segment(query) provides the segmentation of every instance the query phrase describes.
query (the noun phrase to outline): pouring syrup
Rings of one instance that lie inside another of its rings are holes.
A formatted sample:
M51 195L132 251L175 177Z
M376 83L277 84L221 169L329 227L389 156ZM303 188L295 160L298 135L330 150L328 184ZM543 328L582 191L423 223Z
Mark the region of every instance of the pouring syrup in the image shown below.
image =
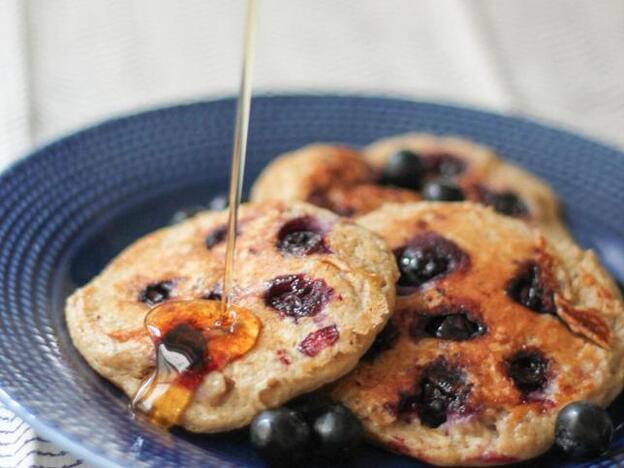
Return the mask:
M229 194L229 212L227 228L225 264L222 299L218 301L201 299L182 301L165 302L152 309L146 316L145 326L153 342L156 354L155 369L141 384L132 401L132 408L146 413L153 422L167 428L179 423L206 374L223 369L229 363L247 353L255 345L262 324L252 312L231 303L239 206L241 197L248 133L251 97L251 81L256 23L256 0L248 0L241 77L237 107L236 122L231 163Z

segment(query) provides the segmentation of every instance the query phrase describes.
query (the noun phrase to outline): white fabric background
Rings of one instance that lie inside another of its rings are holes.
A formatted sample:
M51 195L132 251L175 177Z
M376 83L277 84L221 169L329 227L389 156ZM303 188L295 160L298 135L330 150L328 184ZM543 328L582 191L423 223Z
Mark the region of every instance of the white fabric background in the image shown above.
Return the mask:
M256 64L255 88L264 91L341 91L399 95L421 99L450 101L502 111L525 114L585 133L624 148L624 0L260 0L260 19ZM239 0L0 0L0 167L10 163L41 143L111 116L165 104L235 93L238 78L244 2ZM35 449L22 442L36 436L29 432L17 438L0 420L0 466L70 464L71 457L39 455L55 451L34 439Z

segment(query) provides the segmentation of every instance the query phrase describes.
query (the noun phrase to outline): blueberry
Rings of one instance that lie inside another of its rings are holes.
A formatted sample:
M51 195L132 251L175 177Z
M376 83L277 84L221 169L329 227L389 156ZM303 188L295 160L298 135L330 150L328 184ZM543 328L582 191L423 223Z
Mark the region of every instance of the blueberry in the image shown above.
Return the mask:
M208 209L215 211L219 211L223 210L227 208L229 203L228 196L227 194L219 194L210 200L208 204Z
M453 271L469 264L469 257L453 242L433 232L424 232L410 240L405 247L395 250L395 255L401 275L397 286L404 287L417 287L435 278L449 274Z
M166 300L170 297L170 294L175 285L173 281L160 281L162 282L148 284L139 294L138 300L150 306L153 306Z
M222 299L222 286L221 284L217 284L209 291L204 294L203 293L202 299L208 300L219 301Z
M205 244L206 248L210 249L219 244L225 240L227 236L227 227L225 224L214 229L206 236L205 240Z
M502 192L497 195L493 205L495 210L500 213L511 216L523 216L527 214L528 210L523 201L515 194L511 192Z
M425 366L423 370L414 393L404 393L400 395L397 412L402 419L410 421L415 414L419 417L423 425L434 429L445 423L449 414L460 414L466 411L466 402L472 387L467 381L465 372L461 368L450 365L443 357Z
M423 162L425 167L426 173L433 176L436 175L446 177L454 177L459 175L466 170L466 163L462 160L450 154L444 153L440 153L436 154L431 154L426 157Z
M169 224L173 225L184 221L188 219L205 210L206 208L202 206L196 205L198 206L191 206L183 208L175 212L171 218Z
M410 335L418 338L421 334L419 329L423 328L426 335L444 340L461 341L469 340L485 334L486 328L484 325L464 312L459 311L446 314L434 315L426 315L413 323L417 327L410 327ZM419 323L424 320L424 327Z
M452 182L441 179L429 182L423 186L422 195L425 200L432 201L441 201L452 202L465 200L465 196L462 190L454 184Z
M380 182L385 185L390 185L415 190L419 190L421 186L424 173L424 167L420 156L412 151L406 150L401 150L392 154L382 171Z
M250 427L250 436L251 442L260 455L272 464L285 465L305 458L308 454L311 437L311 432L307 423L296 411L283 407L263 411L252 420Z
M317 315L329 301L333 294L333 289L328 286L324 280L320 279L314 279L302 274L297 275L285 275L279 276L273 279L264 295L265 304L279 312L281 316L288 316L296 319L302 317Z
M534 312L556 314L556 308L553 291L547 287L543 280L540 266L534 262L528 262L521 266L518 272L514 278L508 282L506 289L507 294L515 301L523 305Z
M277 248L284 253L296 256L302 256L317 253L325 253L330 252L325 245L324 232L319 221L310 216L305 216L288 221L281 229L278 234Z
M612 420L604 409L597 405L588 401L578 401L566 405L558 414L555 425L555 445L566 455L574 457L592 457L600 455L608 449L613 437L614 427Z
M200 367L204 362L204 355L206 347L206 339L201 330L186 323L180 323L165 334L161 341L160 345L165 347L169 353L169 357L173 353L177 354L180 358L170 360L170 364L177 368L179 372L189 369Z
M328 396L322 392L312 392L300 396L288 402L288 407L298 412L308 423L312 424L316 417L320 415L328 405L332 403Z
M342 405L338 404L334 404L326 408L317 416L312 425L315 438L319 448L321 456L330 460L345 459L351 456L360 443L362 436L362 426L358 418L348 409Z
M529 212L528 208L521 198L513 192L509 191L501 191L499 192L482 187L477 187L480 198L483 203L494 208L495 211L510 216L520 217L527 216Z
M516 386L525 396L532 392L542 390L547 383L548 360L538 350L532 349L524 349L515 353L506 361L508 374L511 378Z
M417 286L422 284L433 278L446 272L449 268L449 259L444 256L440 256L432 249L422 249L407 247L399 259L399 268L406 284Z

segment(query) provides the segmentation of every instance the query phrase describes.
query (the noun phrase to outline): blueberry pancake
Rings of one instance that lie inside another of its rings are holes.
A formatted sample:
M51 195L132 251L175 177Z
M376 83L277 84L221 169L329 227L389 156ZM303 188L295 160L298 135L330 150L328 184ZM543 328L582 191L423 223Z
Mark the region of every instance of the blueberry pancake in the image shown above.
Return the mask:
M401 153L405 159L407 154L418 155L424 173L421 191L426 199L434 201L444 201L449 198L453 200L453 193L441 181L451 181L450 185L459 188L465 199L493 207L499 213L510 216L532 221L547 233L557 237L569 236L560 219L559 205L556 197L546 183L524 170L503 160L490 148L465 139L454 137L439 137L429 134L409 133L376 141L364 149L364 157L374 169L379 172L401 160Z
M535 457L553 444L555 419L559 408L572 401L586 399L605 406L622 390L623 376L624 307L618 289L590 251L583 251L567 239L552 243L527 223L495 213L491 208L467 202L454 204L442 203L389 204L359 219L358 223L383 237L394 251L401 273L397 286L397 304L392 318L365 355L359 366L330 389L332 396L351 408L361 419L370 438L395 451L431 463L443 465L486 465L507 463Z
M397 272L393 255L382 239L354 223L341 219L331 212L303 203L287 205L278 202L261 205L242 205L233 292L233 303L252 312L262 325L257 340L249 352L218 371L207 373L179 423L189 430L199 432L223 431L246 425L260 410L278 405L301 393L309 391L334 380L352 369L388 319L394 304ZM180 224L156 231L135 242L110 263L102 273L67 299L66 318L73 342L91 366L131 397L155 365L155 349L144 327L145 317L152 307L163 303L202 298L219 299L224 261L226 212L203 212Z
M304 200L346 216L361 216L389 202L404 203L423 199L435 201L456 201L469 200L492 206L501 214L533 221L553 236L568 236L560 221L558 203L553 193L544 183L520 168L502 161L491 149L460 138L444 138L423 134L407 134L377 141L364 149L364 158L354 150L340 145L318 144L310 145L279 157L264 170L253 187L252 200L259 202L273 200Z
M387 202L395 202L399 203L417 201L421 199L417 191L391 186L378 185L378 176L373 168L362 158L361 154L346 146L325 144L312 144L278 157L265 168L256 181L252 189L251 199L255 202L263 202L276 200L289 201L303 200L318 206L329 209L343 216L359 215L372 211Z

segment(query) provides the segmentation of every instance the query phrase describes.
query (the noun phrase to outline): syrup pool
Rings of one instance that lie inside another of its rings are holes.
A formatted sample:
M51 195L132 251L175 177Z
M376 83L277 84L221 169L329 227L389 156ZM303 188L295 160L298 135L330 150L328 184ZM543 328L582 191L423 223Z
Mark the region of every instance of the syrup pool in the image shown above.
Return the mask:
M221 370L229 363L243 356L253 348L257 340L261 327L261 321L248 310L232 304L224 311L221 301L197 300L166 302L152 309L146 317L145 325L154 344L156 359L154 370L141 384L132 402L133 409L146 413L151 420L162 427L168 428L179 423L186 409L191 402L195 393L208 373Z

